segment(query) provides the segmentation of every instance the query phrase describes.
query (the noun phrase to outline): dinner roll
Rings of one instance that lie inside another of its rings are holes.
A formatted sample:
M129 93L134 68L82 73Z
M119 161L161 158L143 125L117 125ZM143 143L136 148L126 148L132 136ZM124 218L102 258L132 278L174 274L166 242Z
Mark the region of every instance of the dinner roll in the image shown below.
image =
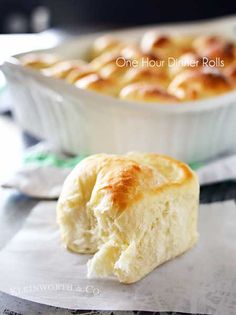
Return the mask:
M158 32L152 31L145 33L141 41L141 47L144 53L150 53L154 55L156 55L162 59L168 59L168 57L176 57L188 52L192 51L190 44L192 40L190 37L184 36L186 37L170 36L169 34L165 34Z
M137 83L133 83L135 84L130 84L124 87L120 92L119 97L122 99L127 100L131 100L141 102L146 102L165 103L176 103L179 101L177 97L173 95L170 94L158 86L153 84Z
M75 82L75 86L79 88L84 89L92 90L97 92L114 96L118 94L119 92L119 88L115 81L108 79L104 78L98 74L94 73L89 75L88 75L80 79Z
M124 64L123 66L119 66L119 60L118 63L114 62L108 64L103 66L99 71L99 74L103 77L107 79L111 79L116 80L116 81L118 85L122 85L123 83L123 78L125 74L130 69L129 65Z
M146 84L155 84L158 86L163 87L167 87L170 81L167 72L162 68L156 68L145 67L141 68L132 68L128 70L123 78L124 83L126 84L142 82Z
M187 70L177 75L170 84L168 88L168 92L175 96L184 101L200 99L215 96L229 91L233 88L229 80L224 74L216 70L203 68L201 71L193 71Z
M105 35L96 39L93 44L91 51L91 59L93 59L103 54L104 53L110 53L122 47L123 43L118 39L110 35Z
M76 68L70 71L65 78L67 82L73 84L81 78L82 78L91 74L94 74L95 72L91 67L91 66L87 64Z
M143 53L141 49L138 44L132 43L124 46L120 51L121 56L122 56L127 59L135 59L140 57L144 54Z
M94 59L90 64L91 68L95 70L93 71L98 73L103 77L109 79L116 80L117 84L119 87L122 83L119 79L126 73L128 69L132 67L132 61L128 60L119 53L119 54L115 53L115 54L106 53Z
M137 45L133 44L129 44L131 45L127 45L120 51L120 55L127 60L133 62L133 67L138 67L143 68L145 67L154 69L155 68L161 68L166 70L168 65L167 64L167 63L156 54L148 53L144 53L141 48Z
M227 79L228 77L234 87L235 89L236 87L236 60L235 62L231 64L231 65L226 68L224 72L227 77Z
M88 262L88 276L106 277L112 275L116 276L121 283L132 283L139 280L163 263L189 250L197 241L198 237L197 226L199 191L199 185L196 175L187 165L168 157L155 154L132 153L124 156L98 154L87 158L80 162L67 178L64 184L57 206L57 217L63 242L71 250L78 253L96 254Z
M148 53L144 53L139 45L132 43L133 44L126 45L121 49L120 54L120 55L129 60L134 60L140 61L140 59L142 59L157 60L158 58L156 55Z
M193 45L196 51L199 55L203 57L207 57L210 60L217 60L218 57L218 67L223 67L228 65L234 61L235 57L235 48L234 43L221 37L217 36L200 36L193 41Z
M81 70L84 67L85 63L84 61L80 60L72 60L68 61L63 61L59 62L52 66L41 70L43 74L47 76L56 78L60 79L64 79L73 71L79 69L77 70Z
M199 35L193 39L192 45L196 51L199 51L206 48L207 47L218 44L222 42L222 38L218 36L214 35Z
M166 67L158 60L154 57L147 55L135 50L131 47L127 47L117 55L109 58L102 66L101 63L98 71L101 75L107 78L119 79L119 84L123 85L134 82L139 82L147 80L147 83L154 82L161 84L163 86L167 86L169 82ZM157 63L160 66L156 66Z
M200 54L201 54L201 52L207 49L209 49L213 47L223 45L221 44L225 43L225 39L219 36L215 35L200 35L193 39L192 45L196 51Z
M151 53L154 55L160 56L165 58L165 57L169 56L171 51L173 51L174 46L171 38L167 35L161 34L154 32L147 32L143 37L141 43L141 47L144 53Z
M105 53L97 57L90 62L90 65L93 70L94 68L94 71L98 71L99 70L103 67L109 64L116 64L119 57L121 57L121 55L122 54L114 52L116 53Z
M195 53L189 52L191 53L186 53L182 55L173 62L169 62L169 71L171 76L174 76L181 72L185 70L196 70L200 69L203 65L203 62L202 57L199 56Z
M31 53L23 56L19 59L21 64L24 66L30 67L36 69L41 69L49 67L54 65L61 60L54 54L36 53Z

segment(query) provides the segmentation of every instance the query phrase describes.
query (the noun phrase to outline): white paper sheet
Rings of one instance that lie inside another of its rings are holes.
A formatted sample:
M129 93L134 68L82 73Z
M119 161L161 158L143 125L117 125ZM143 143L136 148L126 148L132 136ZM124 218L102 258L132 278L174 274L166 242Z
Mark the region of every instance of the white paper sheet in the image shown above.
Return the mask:
M138 283L130 285L119 284L116 280L86 279L86 262L90 256L76 254L69 252L61 245L56 220L55 202L44 202L35 207L21 230L3 249L0 253L0 290L20 297L41 303L62 307L77 309L115 310L177 311L191 313L199 313L221 315L236 315L236 209L234 201L199 206L200 207L199 224L200 240L194 248L185 254L159 267Z

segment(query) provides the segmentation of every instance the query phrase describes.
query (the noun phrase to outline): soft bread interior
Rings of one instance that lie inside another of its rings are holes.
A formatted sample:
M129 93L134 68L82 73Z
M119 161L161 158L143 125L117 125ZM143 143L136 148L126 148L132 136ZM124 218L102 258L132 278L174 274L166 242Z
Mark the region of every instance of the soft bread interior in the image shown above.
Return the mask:
M96 253L88 263L88 276L103 276L116 275L120 282L131 283L140 279L156 267L164 262L181 254L193 246L198 237L197 230L198 186L196 176L187 168L165 157L147 154L131 154L120 160L108 155L98 155L94 158L87 159L78 166L67 179L58 205L58 220L60 225L62 237L68 248L79 253ZM139 168L135 168L138 164Z

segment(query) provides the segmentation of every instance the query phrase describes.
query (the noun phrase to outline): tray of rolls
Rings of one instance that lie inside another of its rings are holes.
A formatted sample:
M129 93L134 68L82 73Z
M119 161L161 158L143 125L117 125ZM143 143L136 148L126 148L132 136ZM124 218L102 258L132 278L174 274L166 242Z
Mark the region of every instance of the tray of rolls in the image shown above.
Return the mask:
M23 129L38 138L47 140L62 151L72 154L83 154L87 155L101 152L121 154L130 151L158 152L189 162L197 162L207 160L236 151L236 142L234 138L236 131L236 16L204 22L173 25L153 26L115 31L104 34L96 34L79 37L64 43L52 49L26 53L12 57L1 66L6 76L13 99L15 117Z

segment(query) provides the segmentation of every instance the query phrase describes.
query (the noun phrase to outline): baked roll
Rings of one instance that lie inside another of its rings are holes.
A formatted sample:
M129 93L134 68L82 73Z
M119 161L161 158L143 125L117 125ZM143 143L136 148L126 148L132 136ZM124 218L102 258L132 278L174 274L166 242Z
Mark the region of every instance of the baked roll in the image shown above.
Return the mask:
M42 73L47 76L56 78L61 79L65 79L71 72L75 70L80 70L80 72L85 65L85 62L81 60L69 60L67 61L63 61L59 62L52 66L41 70Z
M123 47L120 52L120 53L124 58L131 59L138 59L143 56L143 53L141 49L138 44L131 43L133 44L128 44Z
M215 69L210 69L204 68L200 71L193 71L187 70L182 72L176 76L170 84L167 90L170 94L174 95L183 101L194 100L216 96L227 92L232 90L232 85L229 79L222 73Z
M185 36L186 37L170 36L169 34L165 34L158 32L152 31L145 33L141 41L141 48L144 53L152 54L162 59L168 59L168 57L177 57L185 53L190 52L192 51L191 44L192 38Z
M129 100L141 102L163 103L170 103L168 104L180 102L179 101L179 99L174 95L172 95L160 87L160 86L152 84L138 83L134 83L128 85L121 89L119 96L121 99L125 100Z
M153 57L149 55L140 54L131 47L126 47L120 54L107 56L107 61L100 64L98 72L104 77L114 79L118 79L117 84L121 85L127 85L128 83L141 82L145 81L147 83L157 83L162 86L168 86L169 80L168 74L166 68L158 61ZM100 62L103 57L104 62L106 58L103 54L100 58ZM90 64L94 65L96 60ZM95 70L97 67L95 64Z
M143 58L144 59L155 60L159 59L156 55L148 53L144 53L140 46L136 44L132 43L133 44L126 45L121 49L120 54L120 55L129 60L134 60L134 59L138 61Z
M213 60L217 62L217 58L218 60L218 67L223 67L227 66L233 62L235 58L235 47L234 43L219 36L201 36L196 38L193 42L193 46L198 54L203 57L207 57L209 60Z
M23 56L19 58L20 63L24 66L33 68L38 70L50 67L54 65L61 60L57 56L53 54L37 53L31 53Z
M139 68L131 68L128 70L123 78L124 84L139 83L151 84L155 84L158 86L165 88L169 85L170 81L169 77L165 69L161 68L153 67L155 68L147 67L143 67Z
M72 70L66 75L65 80L69 83L73 84L80 79L84 77L95 73L93 69L91 68L89 64L85 64L87 65L83 65L80 67L78 67Z
M195 71L201 69L203 65L203 62L202 57L201 57L195 53L191 53L186 53L182 55L174 61L172 65L171 61L169 67L169 72L171 76L174 76L186 70L193 70Z
M78 253L96 254L88 262L88 277L95 276L104 277L112 275L116 276L121 283L132 283L139 280L161 264L187 251L197 242L198 237L197 226L199 191L199 185L196 175L187 165L168 157L156 154L131 153L123 156L99 154L87 158L80 162L67 178L64 184L57 206L57 217L63 242L71 250Z
M125 75L130 68L130 66L122 63L123 64L119 66L119 60L117 63L113 62L114 63L110 63L102 67L101 68L98 72L101 76L107 79L112 79L116 80L117 84L122 86L123 84L123 79Z
M91 50L91 59L93 59L105 53L110 53L120 49L120 48L124 45L123 42L116 38L110 35L106 35L99 37L95 40Z
M235 89L236 87L236 61L233 63L225 69L224 74L225 74L227 78L229 78L230 81L234 87Z
M192 42L193 47L199 54L206 49L212 48L212 47L220 45L225 41L222 37L214 35L200 35L193 39L193 44Z
M103 67L109 64L117 64L117 59L121 57L122 57L120 53L114 52L116 53L105 53L93 59L90 63L91 68L95 70L93 71L98 71Z
M114 80L104 78L98 74L94 73L83 77L75 82L75 86L82 89L91 90L101 93L106 94L113 96L116 96L119 92L120 89Z

